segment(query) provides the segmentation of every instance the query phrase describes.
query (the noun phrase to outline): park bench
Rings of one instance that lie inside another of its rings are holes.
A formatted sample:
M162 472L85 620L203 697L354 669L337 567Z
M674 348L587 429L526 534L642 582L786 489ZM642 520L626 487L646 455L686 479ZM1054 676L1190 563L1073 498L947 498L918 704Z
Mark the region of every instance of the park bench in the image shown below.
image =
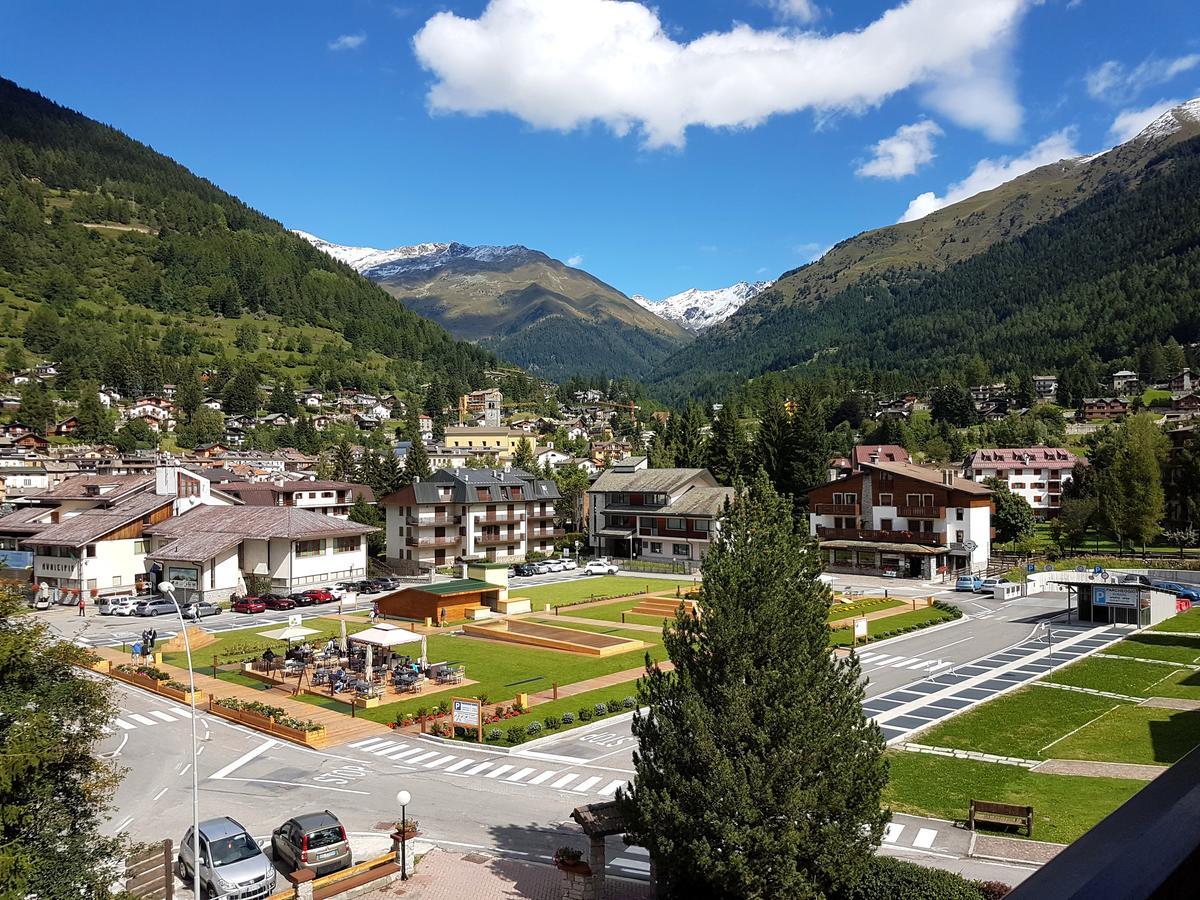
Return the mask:
M977 823L1023 826L1026 830L1028 837L1032 838L1033 822L1033 807L1003 803L975 800L970 801L968 824L969 829L974 831Z

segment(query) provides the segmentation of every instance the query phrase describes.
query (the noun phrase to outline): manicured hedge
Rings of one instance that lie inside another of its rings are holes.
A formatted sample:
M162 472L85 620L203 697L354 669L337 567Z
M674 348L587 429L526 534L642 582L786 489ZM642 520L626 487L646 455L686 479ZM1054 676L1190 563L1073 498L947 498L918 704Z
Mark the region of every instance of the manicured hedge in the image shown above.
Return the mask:
M835 900L992 900L1003 896L1009 889L1007 885L973 881L947 871L929 868L887 856L874 856L863 877L850 889L837 895Z

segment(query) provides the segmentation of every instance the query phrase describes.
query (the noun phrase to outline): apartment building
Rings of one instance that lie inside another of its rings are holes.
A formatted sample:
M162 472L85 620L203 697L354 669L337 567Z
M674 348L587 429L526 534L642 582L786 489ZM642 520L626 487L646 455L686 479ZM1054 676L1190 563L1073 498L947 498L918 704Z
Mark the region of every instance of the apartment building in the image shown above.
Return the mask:
M1011 491L1027 501L1039 517L1046 518L1057 514L1061 507L1063 490L1071 480L1072 468L1082 459L1064 448L1032 447L1028 448L982 448L971 453L964 462L963 476L981 483L986 478L996 478L1006 483Z
M555 483L516 469L483 469L451 468L436 471L429 479L418 481L386 497L382 502L386 512L386 552L389 562L408 570L426 569L468 559L508 562L523 560L528 552L553 553L555 539L564 535L564 529L555 525L556 504L561 498Z
M1108 398L1084 398L1076 414L1077 419L1083 421L1104 420L1113 421L1121 419L1129 413L1129 403L1122 399L1114 397Z
M588 491L588 516L591 545L598 554L625 559L643 559L665 562L700 562L706 554L713 538L719 529L719 521L727 500L733 500L734 489L720 486L708 470L695 468L650 469L645 456L617 460L598 477Z
M502 393L497 387L469 392L460 396L458 408L458 417L460 424L476 421L481 421L484 426L495 428L500 427L502 407Z
M346 519L355 501L360 497L373 504L376 499L369 485L338 481L290 480L282 482L236 482L223 485L222 490L236 497L249 506L268 506L307 509L324 515Z
M501 464L511 461L522 439L534 444L534 439L522 431L503 427L489 427L454 426L445 428L445 448L456 450L464 450L494 454Z
M991 490L978 482L943 471L906 463L881 461L861 463L859 471L808 491L810 532L818 541L828 571L929 579L960 571L983 571L991 551Z

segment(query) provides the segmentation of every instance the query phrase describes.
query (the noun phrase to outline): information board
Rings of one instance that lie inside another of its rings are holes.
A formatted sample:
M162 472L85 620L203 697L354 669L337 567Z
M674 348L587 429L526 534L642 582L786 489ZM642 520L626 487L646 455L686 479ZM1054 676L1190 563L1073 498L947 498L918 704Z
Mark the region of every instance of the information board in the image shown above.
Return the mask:
M480 705L478 700L468 699L454 699L452 705L452 719L454 724L470 727L478 727L480 723Z
M1096 585L1092 591L1092 603L1097 606L1130 608L1134 609L1138 607L1139 593L1138 588L1134 587L1107 585Z

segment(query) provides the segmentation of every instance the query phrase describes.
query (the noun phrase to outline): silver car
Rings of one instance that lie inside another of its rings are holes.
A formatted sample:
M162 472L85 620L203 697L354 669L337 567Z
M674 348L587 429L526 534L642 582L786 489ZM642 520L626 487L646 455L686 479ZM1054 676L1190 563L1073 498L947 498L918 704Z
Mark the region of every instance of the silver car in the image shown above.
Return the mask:
M263 900L275 891L277 874L272 862L242 825L228 816L202 821L199 827L199 872L201 883L202 900ZM193 831L189 828L181 843L176 863L176 872L183 881L190 886L196 869L193 853Z

